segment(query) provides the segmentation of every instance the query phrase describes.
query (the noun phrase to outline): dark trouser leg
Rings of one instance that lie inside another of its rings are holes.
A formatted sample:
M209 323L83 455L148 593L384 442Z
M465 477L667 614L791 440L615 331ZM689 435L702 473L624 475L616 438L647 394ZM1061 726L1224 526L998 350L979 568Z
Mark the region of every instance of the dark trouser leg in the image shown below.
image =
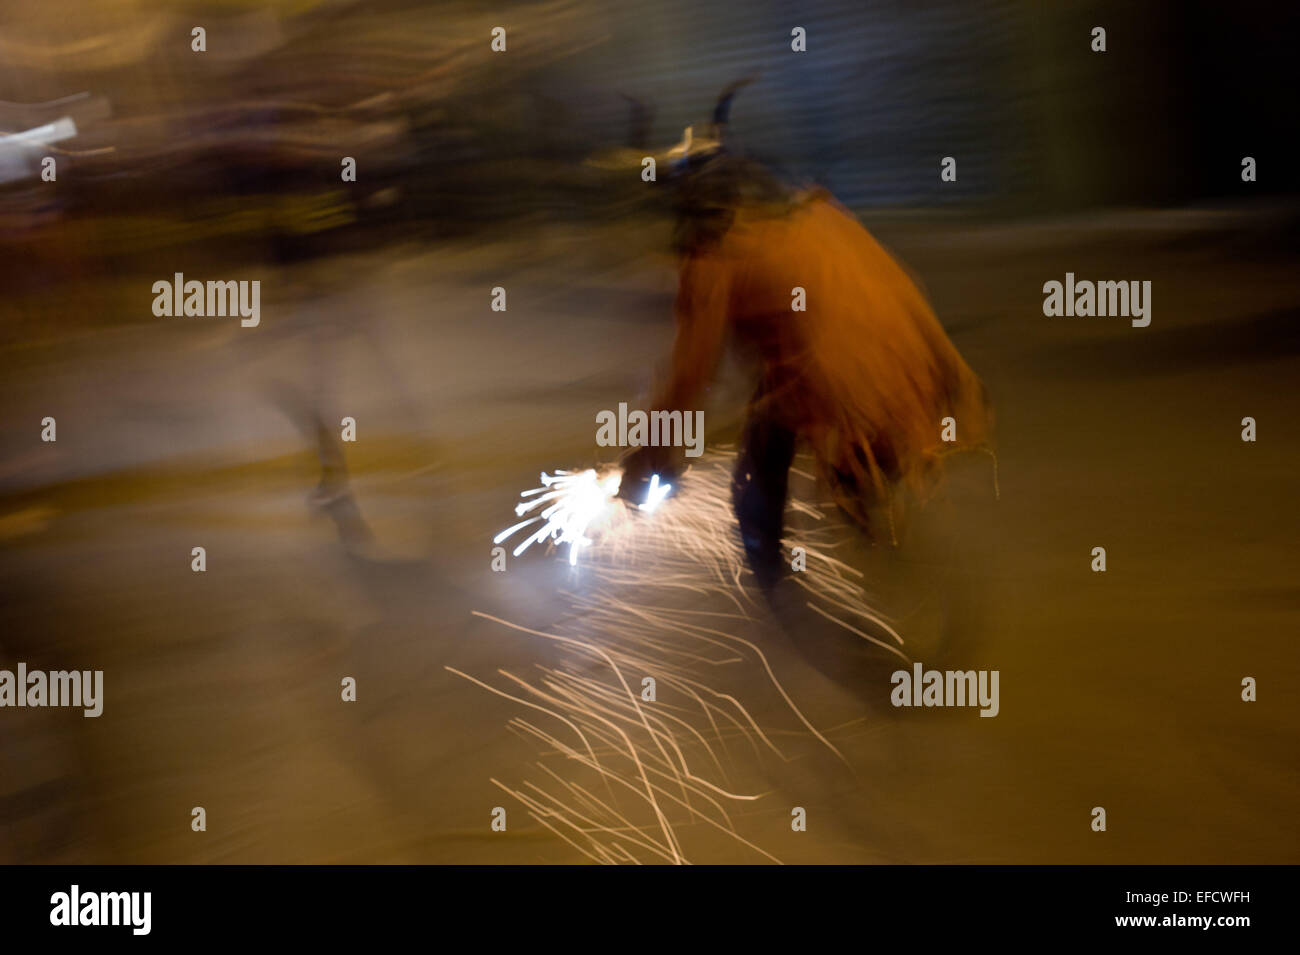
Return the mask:
M793 460L796 441L795 433L761 412L752 412L746 424L732 485L733 503L748 561L762 587L769 588L779 579L782 568L781 542L788 483L788 471Z

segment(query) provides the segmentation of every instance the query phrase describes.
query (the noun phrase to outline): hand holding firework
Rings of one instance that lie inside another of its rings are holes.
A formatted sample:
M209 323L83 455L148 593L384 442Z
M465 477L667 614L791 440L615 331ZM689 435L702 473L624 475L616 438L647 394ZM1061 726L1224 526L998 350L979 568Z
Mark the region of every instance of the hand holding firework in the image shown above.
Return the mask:
M666 446L647 446L637 448L625 456L621 463L621 482L618 493L621 498L637 505L651 504L649 497L652 482L659 487L665 486L665 482L676 482L680 472L679 457L674 448Z

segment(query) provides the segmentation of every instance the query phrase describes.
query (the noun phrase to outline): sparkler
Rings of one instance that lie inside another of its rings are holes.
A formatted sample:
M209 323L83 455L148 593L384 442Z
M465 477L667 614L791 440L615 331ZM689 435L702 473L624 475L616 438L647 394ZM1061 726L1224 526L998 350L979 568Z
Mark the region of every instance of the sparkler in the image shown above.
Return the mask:
M521 492L521 498L532 498L516 505L516 516L523 516L543 505L547 505L539 514L506 528L493 539L494 544L499 544L515 535L518 531L541 522L541 526L522 540L512 552L517 558L532 545L548 540L555 546L567 544L569 565L576 565L580 549L594 544L593 534L605 532L626 516L626 506L617 499L622 477L621 470L607 471L603 476L594 469L576 472L558 470L553 474L541 473L542 486ZM652 479L646 501L638 506L641 511L652 513L673 488L671 484L661 483L657 473Z

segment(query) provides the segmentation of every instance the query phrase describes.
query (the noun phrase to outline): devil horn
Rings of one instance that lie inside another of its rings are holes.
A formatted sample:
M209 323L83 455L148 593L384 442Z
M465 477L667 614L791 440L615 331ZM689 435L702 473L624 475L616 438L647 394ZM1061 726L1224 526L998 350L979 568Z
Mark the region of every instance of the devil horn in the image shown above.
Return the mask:
M732 100L737 92L754 81L756 77L751 75L734 82L723 90L716 104L713 115L713 123L720 128L728 123Z

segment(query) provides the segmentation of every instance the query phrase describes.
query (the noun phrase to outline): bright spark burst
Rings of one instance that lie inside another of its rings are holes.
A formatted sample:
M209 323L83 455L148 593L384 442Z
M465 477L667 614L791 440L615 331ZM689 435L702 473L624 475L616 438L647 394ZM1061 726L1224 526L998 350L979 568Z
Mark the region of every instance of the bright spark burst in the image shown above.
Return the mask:
M653 474L646 501L638 506L642 510L652 513L672 489L672 485L667 483L660 485L659 474Z
M545 505L539 514L506 528L494 537L493 544L500 544L523 529L541 523L539 527L524 538L514 549L513 555L518 557L533 544L550 541L553 546L568 545L568 562L576 566L580 549L591 546L597 537L625 516L626 507L617 499L622 477L622 470L613 470L600 474L594 468L581 471L558 470L553 474L541 473L542 486L521 492L520 497L527 499L515 507L516 516L523 516ZM652 478L647 500L638 506L641 511L652 513L673 488L671 484L661 483L657 473Z

